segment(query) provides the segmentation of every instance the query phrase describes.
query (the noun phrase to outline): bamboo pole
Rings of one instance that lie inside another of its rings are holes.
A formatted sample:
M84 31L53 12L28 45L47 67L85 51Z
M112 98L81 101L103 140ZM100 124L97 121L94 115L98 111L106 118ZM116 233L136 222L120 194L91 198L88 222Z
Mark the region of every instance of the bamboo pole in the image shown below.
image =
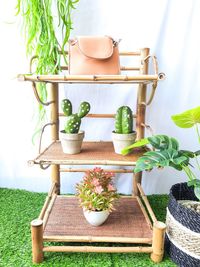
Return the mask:
M142 103L146 103L146 88L147 88L146 84L139 84L138 88L137 105L137 118L136 123L137 139L145 138L144 137L144 129L145 128L141 127L141 123L145 123L145 116L146 106ZM146 48L141 50L141 62L142 62L140 71L140 75L143 76L150 76L152 75L147 75L148 73L148 61L144 60L149 54L149 48Z
M57 196L58 195L54 194L48 207L44 215L43 222L43 227L44 229L48 220L48 218L50 214L55 201Z
M75 169L71 168L60 168L60 172L85 172L90 170L92 169L81 168L77 169L79 168ZM132 173L132 170L124 169L103 169L108 172L119 173Z
M153 252L151 254L151 259L156 263L158 263L162 261L164 253L164 236L166 228L166 225L162 222L158 221L154 223L153 228L153 237L152 246Z
M105 253L130 253L134 252L139 253L151 253L152 251L152 247L104 247L86 246L47 246L49 247L44 247L43 250L45 252L83 252L88 253L86 252Z
M51 127L51 137L52 141L55 141L59 139L59 134L58 123L59 119L58 114L59 109L58 106L59 97L58 88L58 84L52 83L50 85L50 95L51 99L53 102L51 105L51 109L50 113L51 121L56 123ZM53 164L51 167L51 179L53 184L56 184L57 190L56 189L57 194L60 194L60 178L59 165L57 165Z
M47 208L51 199L51 197L49 196L47 196L44 204L41 211L39 216L38 219L42 220L46 211Z
M42 220L46 211L47 208L52 197L52 196L56 191L56 184L54 184L56 183L52 184L52 186L49 192L47 197L46 198L45 202L43 206L39 216L39 217L37 218Z
M115 114L95 114L89 113L91 114L87 114L86 117L93 118L115 118ZM64 113L59 113L60 118L61 117L65 117ZM136 118L136 114L131 115L134 117L132 118Z
M133 195L138 196L139 196L139 192L140 193L137 186L138 183L141 183L142 177L142 172L137 172L139 173L134 173L133 176Z
M140 192L142 198L145 204L149 214L151 218L154 223L157 222L156 216L155 215L149 203L148 199L143 190L140 183L137 184L137 185Z
M146 211L139 197L138 196L136 197L142 211L147 223L150 227L152 230L152 224Z
M143 244L141 243L147 244L151 244L152 242L152 238L137 238L119 237L104 237L86 236L44 236L43 239L46 242L102 242L121 243L126 243Z
M43 260L43 221L38 219L31 221L31 225L32 241L32 259L33 263L41 263Z
M133 166L137 163L135 161L131 161L131 158L130 161L126 160L128 161L104 160L93 160L89 159L83 160L76 160L64 158L62 159L58 159L42 160L42 163L43 165L48 164L65 165L65 164L70 165L104 165L121 166ZM40 160L38 157L35 161L34 159L34 164L41 164Z
M136 124L137 140L144 138L144 127L142 127L142 124L145 124L145 119L146 105L143 104L146 103L146 93L147 85L145 84L140 84L138 85L137 104L137 113ZM147 75L148 73L148 61L145 61L145 59L149 54L149 48L143 48L145 49L141 49L141 65L140 74L143 75ZM138 186L137 188L137 183L141 183L142 178L142 174L141 172L135 174L135 178L133 181L134 194L137 195L139 195Z
M18 80L23 81L44 82L52 82L56 83L61 82L67 82L71 83L76 82L100 82L111 83L124 82L122 83L130 82L134 82L144 84L150 82L158 81L160 76L155 74L149 75L142 74L133 76L127 75L32 75L20 74L22 75L18 75ZM144 63L145 66L148 63Z
M121 65L120 70L125 71L137 71L141 69L138 67L130 67L122 66ZM61 70L67 70L70 68L67 66L61 66Z
M121 56L139 56L140 54L140 50L136 51L120 51L119 54ZM64 51L65 54L67 55L69 52L68 51ZM63 54L63 51L59 51L60 54Z

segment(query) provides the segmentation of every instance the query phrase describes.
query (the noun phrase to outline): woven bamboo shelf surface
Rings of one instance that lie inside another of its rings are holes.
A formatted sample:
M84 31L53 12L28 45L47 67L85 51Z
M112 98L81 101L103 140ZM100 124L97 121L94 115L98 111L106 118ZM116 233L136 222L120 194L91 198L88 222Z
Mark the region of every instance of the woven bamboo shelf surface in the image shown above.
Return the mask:
M103 238L107 241L109 237L113 237L113 241L108 242L117 242L116 239L121 240L118 242L123 242L123 237L125 242L127 242L127 238L131 244L131 237L134 241L134 237L139 242L140 238L145 243L150 243L152 238L152 231L143 214L138 203L136 198L131 197L127 198L121 198L115 206L116 210L112 212L107 220L104 224L99 227L96 227L89 225L84 217L82 209L79 205L78 199L75 197L57 196L48 219L44 232L43 236L44 240L58 241L62 241L63 236L63 241L67 241L67 236L71 242L74 237L75 241L79 241L79 237L83 242L85 237L89 237L85 241L93 240L98 241L104 242Z
M137 159L139 157L144 153L144 150L139 149L134 151L134 153L124 156L114 153L113 142L83 142L81 153L74 155L70 155L63 153L60 141L55 141L34 160L33 163L40 164L40 163L45 164L51 164L72 165L70 164L77 165L90 165L97 164L101 165L126 166L134 166Z
M60 83L105 83L109 84L116 83L137 83L148 84L163 79L162 74L146 75L134 75L136 76L130 75L43 75L23 74L19 74L18 76L18 80L21 81L43 82Z

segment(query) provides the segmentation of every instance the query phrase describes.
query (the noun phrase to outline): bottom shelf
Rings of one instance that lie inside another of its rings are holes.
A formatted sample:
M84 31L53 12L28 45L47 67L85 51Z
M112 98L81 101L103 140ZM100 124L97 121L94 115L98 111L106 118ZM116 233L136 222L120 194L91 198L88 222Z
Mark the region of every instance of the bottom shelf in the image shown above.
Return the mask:
M43 241L72 242L108 242L131 243L152 243L152 229L139 204L137 198L131 197L122 197L116 205L116 210L112 212L107 220L103 225L96 227L89 225L84 217L81 206L80 208L77 197L56 196L55 200L51 208L47 222L44 228Z
M89 225L84 217L82 210L76 197L60 196L55 194L56 185L54 184L51 189L39 216L39 218L31 222L33 263L42 263L44 256L44 252L90 252L123 253L150 253L152 261L158 262L162 261L164 250L164 235L166 227L164 223L157 221L148 201L144 194L140 184L137 185L142 197L121 197L116 206L116 210L111 213L106 221L103 225L96 227ZM50 245L44 246L46 241L51 242L94 242L121 243L116 245L107 244L102 246L92 245L72 245L68 244ZM142 198L153 222L153 227L145 209L142 203L141 198ZM129 243L131 245L126 245L122 243Z

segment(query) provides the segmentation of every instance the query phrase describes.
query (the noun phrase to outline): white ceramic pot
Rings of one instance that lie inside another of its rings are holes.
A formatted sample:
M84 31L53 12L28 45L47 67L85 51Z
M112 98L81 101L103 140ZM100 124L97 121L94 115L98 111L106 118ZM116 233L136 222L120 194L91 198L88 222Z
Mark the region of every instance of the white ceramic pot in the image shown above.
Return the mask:
M126 147L134 143L136 138L136 132L134 131L133 133L125 134L121 134L115 133L113 130L112 135L112 137L115 153L120 154L121 154L121 150Z
M106 210L102 211L91 211L84 209L83 208L83 212L86 219L91 225L95 226L99 226L105 222L109 215L109 211Z
M84 137L84 131L81 131L78 133L69 134L64 132L65 131L61 131L60 134L61 143L62 147L64 153L69 154L76 154L80 153L83 139Z

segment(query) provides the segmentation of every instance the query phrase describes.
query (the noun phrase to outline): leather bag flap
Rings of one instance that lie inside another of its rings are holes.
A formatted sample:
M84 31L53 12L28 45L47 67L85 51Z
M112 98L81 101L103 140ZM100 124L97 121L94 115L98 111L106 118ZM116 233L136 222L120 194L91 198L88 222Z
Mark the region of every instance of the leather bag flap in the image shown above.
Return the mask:
M77 38L77 44L81 53L85 55L87 57L98 59L106 59L111 57L113 53L113 42L112 38L106 37L108 36L102 37L81 36Z

